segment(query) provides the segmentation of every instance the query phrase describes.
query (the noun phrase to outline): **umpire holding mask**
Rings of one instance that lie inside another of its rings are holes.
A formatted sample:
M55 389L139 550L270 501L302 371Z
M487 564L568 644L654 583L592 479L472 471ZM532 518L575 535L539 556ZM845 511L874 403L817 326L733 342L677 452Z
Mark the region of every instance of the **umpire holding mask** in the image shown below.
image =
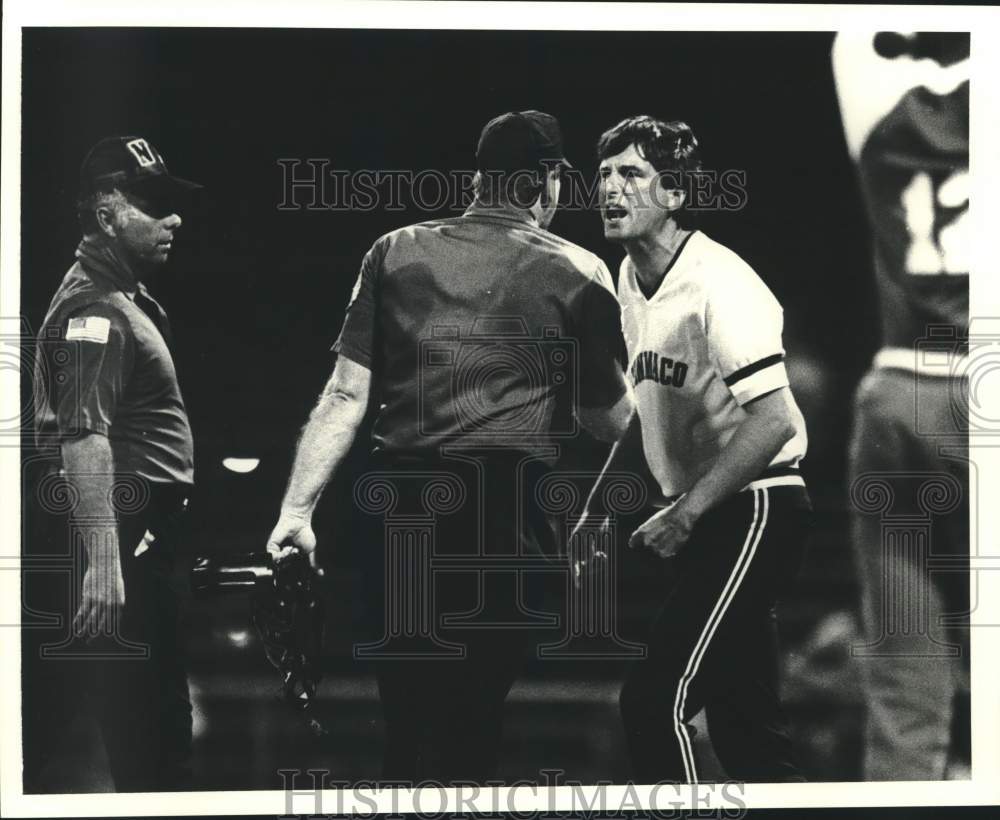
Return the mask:
M67 539L84 574L71 580L70 634L61 644L51 636L39 659L25 659L25 782L31 765L44 766L45 751L28 752L40 740L27 734L43 720L39 713L75 709L84 690L101 728L116 791L158 791L184 788L190 783L191 707L178 633L178 603L171 579L174 554L194 480L192 435L171 352L171 329L164 310L147 291L145 281L166 265L181 221L179 210L196 184L171 175L160 153L142 136L104 138L88 153L82 165L78 209L83 234L74 262L54 295L41 328L35 372L35 430L39 446L48 441L53 459L43 479L66 481L74 504L60 538Z
M383 544L366 544L367 600L378 601L379 590L400 590L429 577L420 591L430 596L422 623L430 623L439 640L464 648L462 657L397 656L373 661L387 729L383 776L392 781L483 782L493 775L500 743L504 700L532 647L532 630L509 625L490 605L509 611L518 606L513 585L500 589L475 572L469 556L508 565L519 555L542 557L552 536L533 496L534 483L557 456L560 418L571 412L594 435L611 441L626 427L634 405L616 356L623 346L619 313L608 270L598 257L548 232L558 201L564 156L558 122L540 111L500 114L483 127L476 154L478 166L476 200L462 216L407 226L379 238L365 256L335 349L339 355L334 371L303 431L279 518L267 546L280 559L295 549L315 560L316 539L310 523L322 490L347 453L370 404L377 409L372 434L373 457L380 475L395 478L399 513L421 514L421 479L449 474L463 483L465 502L437 519L433 554L465 569L431 574L386 559ZM579 372L579 395L573 395L567 373L540 367L537 372L510 365L526 344L545 355L547 344L574 344ZM370 607L388 623L401 617L388 607L395 599ZM453 618L472 612L482 620L459 629ZM483 366L463 371L465 357Z

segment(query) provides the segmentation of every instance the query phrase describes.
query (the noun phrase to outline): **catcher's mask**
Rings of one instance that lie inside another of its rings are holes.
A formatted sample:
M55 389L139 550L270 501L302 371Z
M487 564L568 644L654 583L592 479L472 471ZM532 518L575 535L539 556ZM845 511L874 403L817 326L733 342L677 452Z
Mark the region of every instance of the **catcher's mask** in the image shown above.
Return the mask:
M195 594L230 591L250 591L250 621L263 643L268 660L280 673L282 680L282 698L299 711L307 709L315 696L321 676L321 654L325 615L319 578L304 554L295 552L276 563L269 553L228 556L219 562L210 558L198 558L191 571L192 587Z
M287 702L300 709L306 709L314 697L321 677L320 663L324 622L323 600L316 573L302 553L294 553L275 565L271 583L256 583L251 598L251 620L264 645L267 658L282 676L282 695Z

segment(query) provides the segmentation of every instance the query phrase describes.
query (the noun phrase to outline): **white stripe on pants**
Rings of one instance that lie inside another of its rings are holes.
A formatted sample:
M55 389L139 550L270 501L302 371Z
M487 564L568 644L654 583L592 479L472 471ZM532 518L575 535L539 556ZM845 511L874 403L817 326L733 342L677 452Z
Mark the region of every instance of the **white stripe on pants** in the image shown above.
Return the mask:
M754 489L754 515L742 548L727 582L701 633L679 683L675 698L673 715L675 733L681 748L681 755L688 783L697 784L698 780L690 737L684 719L684 709L689 684L697 673L709 644L748 570L767 523L769 500L768 489Z

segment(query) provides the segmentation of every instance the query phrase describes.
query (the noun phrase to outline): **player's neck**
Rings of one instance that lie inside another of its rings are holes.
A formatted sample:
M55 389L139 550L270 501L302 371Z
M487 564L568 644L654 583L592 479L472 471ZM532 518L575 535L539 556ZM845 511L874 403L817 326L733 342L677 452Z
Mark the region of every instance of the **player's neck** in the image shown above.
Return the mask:
M624 243L626 251L635 269L637 277L644 290L651 293L656 290L683 245L685 240L693 231L680 228L671 219L661 233L650 237L641 237Z

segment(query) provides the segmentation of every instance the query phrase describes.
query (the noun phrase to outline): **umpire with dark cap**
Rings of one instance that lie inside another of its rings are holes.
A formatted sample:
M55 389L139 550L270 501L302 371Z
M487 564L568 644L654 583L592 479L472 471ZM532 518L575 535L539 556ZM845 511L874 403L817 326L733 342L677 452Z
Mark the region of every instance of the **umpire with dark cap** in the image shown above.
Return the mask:
M323 488L346 454L371 401L377 409L372 432L374 478L396 484L385 492L398 500L393 515L427 515L437 477L460 481L454 504L439 503L432 555L470 571L478 558L504 567L520 557L544 559L555 541L533 495L538 478L556 461L560 441L572 447L573 417L597 437L610 441L626 427L634 406L617 357L622 347L619 313L608 270L598 257L547 231L558 203L561 169L566 166L558 123L547 113L527 111L503 114L485 125L477 146L476 199L462 216L414 224L380 237L365 257L334 352L339 354L333 373L302 433L280 515L267 547L279 560L298 549L315 561L316 539L310 522ZM378 561L393 545L367 546L369 598L386 589L383 618L401 623L392 590L408 589L429 607L412 625L430 624L431 642L446 655L373 657L386 728L383 776L391 781L482 782L492 777L500 744L503 703L538 635L504 616L531 611L534 599L524 586L493 584L504 572L436 571L416 558L427 545L408 542L401 560ZM570 362L557 351L574 348Z
M181 219L177 212L188 193L199 186L169 173L161 155L145 138L129 136L102 139L88 154L82 164L78 208L83 234L74 262L53 297L40 332L35 378L35 424L38 443L54 442L52 476L63 476L75 501L68 523L72 549L84 553L82 586L78 579L71 608L72 638L64 647L47 647L42 664L75 688L85 686L101 727L116 791L154 791L184 788L190 779L191 706L178 636L178 602L170 583L174 549L194 479L192 434L171 355L171 330L164 311L143 283L167 262ZM52 704L26 702L26 710L51 708Z

